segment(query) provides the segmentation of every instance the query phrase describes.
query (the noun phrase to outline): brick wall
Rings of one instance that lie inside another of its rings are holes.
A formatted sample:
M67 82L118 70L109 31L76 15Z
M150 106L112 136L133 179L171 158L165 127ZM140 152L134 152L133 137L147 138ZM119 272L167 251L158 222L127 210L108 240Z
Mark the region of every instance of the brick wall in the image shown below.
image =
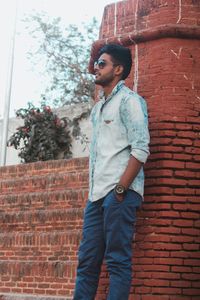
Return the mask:
M128 0L109 5L105 8L100 33L100 39L94 43L91 53L90 71L98 49L104 43L110 41L120 42L131 49L134 62L133 69L127 81L128 85L140 93L147 101L149 113L149 124L151 136L151 154L146 167L145 201L138 215L133 256L133 269L134 273L131 291L130 300L191 300L200 299L200 160L200 141L199 137L200 121L200 30L199 26L200 14L200 3L196 0L142 0ZM0 299L7 300L43 299L62 300L71 299L74 286L78 245L80 241L83 209L88 194L88 159L66 160L1 168L0 225ZM105 300L108 287L108 275L103 265L97 300Z
M100 39L94 43L91 50L90 71L93 72L93 62L96 58L98 49L107 42L116 42L131 48L134 63L131 73L126 82L129 87L139 92L147 100L149 115L149 124L151 136L151 154L146 167L145 201L141 210L138 215L137 231L135 237L133 260L134 274L130 299L139 300L159 300L200 299L200 166L200 42L200 1L184 0L180 1L170 0L166 1L162 0L128 0L109 5L105 8L100 31Z
M88 192L88 158L83 158L79 159L41 162L31 164L11 166L0 168L0 286L0 300L20 300L47 299L52 300L71 299L75 277L77 258L77 251L80 240L81 234L83 211Z

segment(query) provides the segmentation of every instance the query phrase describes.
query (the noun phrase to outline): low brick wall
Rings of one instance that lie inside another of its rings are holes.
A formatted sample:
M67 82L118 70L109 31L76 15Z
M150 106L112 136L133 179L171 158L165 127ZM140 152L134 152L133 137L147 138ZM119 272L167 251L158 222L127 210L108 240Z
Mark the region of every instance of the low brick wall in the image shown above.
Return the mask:
M53 161L5 167L0 168L0 189L1 193L0 198L0 294L2 298L6 300L14 299L18 300L27 299L46 299L71 299L74 286L77 260L77 251L81 236L83 210L88 193L88 158L80 159Z

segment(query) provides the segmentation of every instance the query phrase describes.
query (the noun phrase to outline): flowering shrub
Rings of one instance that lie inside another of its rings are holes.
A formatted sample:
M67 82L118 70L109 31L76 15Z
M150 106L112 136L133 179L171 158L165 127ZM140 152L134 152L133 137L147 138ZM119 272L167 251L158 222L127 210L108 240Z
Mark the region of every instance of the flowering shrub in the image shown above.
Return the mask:
M19 156L23 162L27 163L31 162L51 160L60 158L60 154L62 153L64 158L70 158L72 154L70 148L71 150L71 139L70 132L68 129L68 124L66 118L60 118L55 114L54 114L49 106L41 106L41 108L36 108L33 104L29 103L27 109L22 108L16 111L16 116L24 120L24 126L19 127L15 133L9 138L8 142L8 146L12 146L16 149L20 149Z

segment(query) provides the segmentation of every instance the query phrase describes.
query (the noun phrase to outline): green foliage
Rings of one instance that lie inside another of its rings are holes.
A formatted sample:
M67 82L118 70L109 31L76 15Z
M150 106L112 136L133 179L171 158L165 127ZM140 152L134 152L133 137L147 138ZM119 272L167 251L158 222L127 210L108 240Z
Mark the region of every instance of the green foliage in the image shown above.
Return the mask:
M12 146L16 149L20 149L19 156L22 160L22 162L28 163L32 162L49 160L56 159L60 158L59 154L63 153L63 158L70 158L72 153L71 152L71 138L70 133L68 129L68 124L65 118L60 118L55 114L54 114L49 106L42 106L39 108L35 107L33 104L29 103L27 109L23 108L16 111L16 116L24 120L24 125L18 128L16 132L11 136L8 142L8 146Z
M68 27L62 26L60 18L50 18L44 13L38 13L25 19L25 21L28 25L27 27L32 37L36 39L37 43L37 47L30 50L29 57L34 64L42 68L41 76L46 76L46 85L45 90L42 95L43 102L47 103L56 107L71 103L90 102L94 97L94 91L95 87L93 77L92 75L88 73L88 65L90 56L91 46L94 41L97 37L98 27L96 19L94 19L88 24L83 24L81 30L75 25L69 25Z

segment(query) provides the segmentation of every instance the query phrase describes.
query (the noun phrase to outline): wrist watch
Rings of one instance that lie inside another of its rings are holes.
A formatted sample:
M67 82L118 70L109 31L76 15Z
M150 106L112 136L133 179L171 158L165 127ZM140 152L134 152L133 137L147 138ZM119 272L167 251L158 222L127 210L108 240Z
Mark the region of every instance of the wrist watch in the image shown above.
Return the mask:
M114 192L118 195L124 195L126 191L125 187L122 185L121 184L117 184L114 189Z

